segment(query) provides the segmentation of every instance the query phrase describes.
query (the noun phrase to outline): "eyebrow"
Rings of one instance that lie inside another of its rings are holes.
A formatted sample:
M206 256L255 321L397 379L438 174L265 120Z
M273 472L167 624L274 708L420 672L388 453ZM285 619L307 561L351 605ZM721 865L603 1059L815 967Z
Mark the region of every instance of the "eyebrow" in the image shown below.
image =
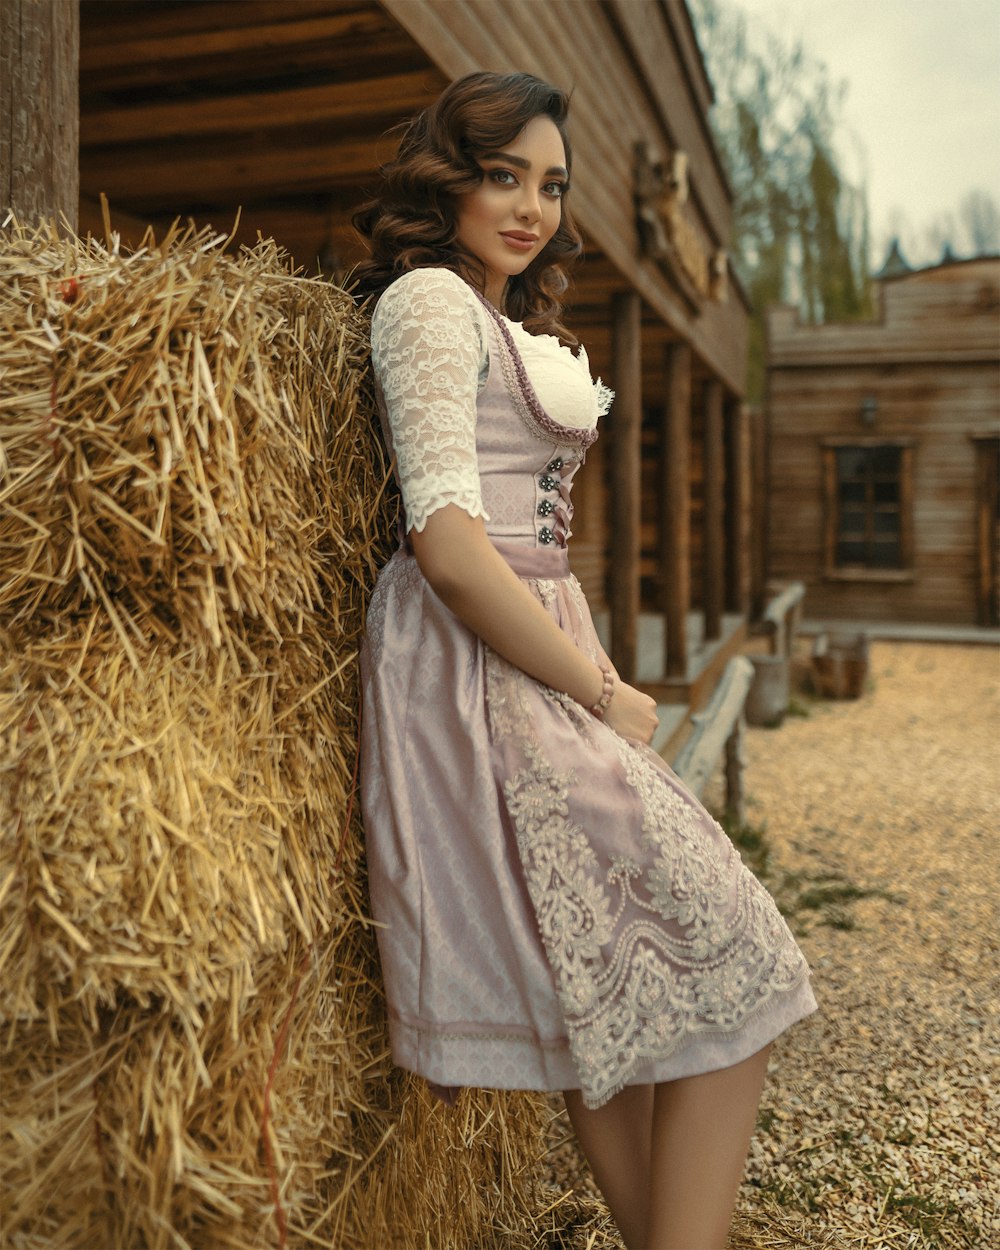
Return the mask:
M529 160L501 151L490 151L479 153L479 160L502 160L525 170L530 170L531 166ZM546 171L546 176L553 175L560 175L568 179L568 170L562 166L552 166Z

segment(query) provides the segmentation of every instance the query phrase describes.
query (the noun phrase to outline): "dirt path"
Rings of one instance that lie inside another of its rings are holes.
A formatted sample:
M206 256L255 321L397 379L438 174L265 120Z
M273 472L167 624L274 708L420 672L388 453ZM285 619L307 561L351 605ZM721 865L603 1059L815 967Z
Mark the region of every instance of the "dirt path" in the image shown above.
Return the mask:
M750 834L742 849L780 901L810 960L820 1012L778 1041L739 1205L732 1247L844 1247L984 1250L1000 1244L1000 978L998 906L1000 890L1000 659L987 647L878 643L873 648L869 687L859 702L829 703L796 697L800 711L777 730L750 730L747 749ZM596 1221L580 1245L614 1245ZM714 806L722 792L714 781L706 798Z

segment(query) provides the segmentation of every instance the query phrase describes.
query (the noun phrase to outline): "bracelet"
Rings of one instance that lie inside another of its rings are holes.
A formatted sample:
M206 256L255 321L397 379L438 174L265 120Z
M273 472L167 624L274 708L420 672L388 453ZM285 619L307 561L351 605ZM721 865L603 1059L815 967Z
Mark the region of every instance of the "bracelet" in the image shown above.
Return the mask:
M602 668L603 680L602 694L598 700L589 710L597 718L603 720L612 698L614 691L614 676L612 670Z

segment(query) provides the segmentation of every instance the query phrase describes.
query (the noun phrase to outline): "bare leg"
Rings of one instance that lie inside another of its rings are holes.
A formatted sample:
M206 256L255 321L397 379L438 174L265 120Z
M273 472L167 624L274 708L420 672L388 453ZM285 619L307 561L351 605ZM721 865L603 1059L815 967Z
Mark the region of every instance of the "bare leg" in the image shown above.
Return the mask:
M735 1201L753 1128L770 1050L770 1045L743 1062L718 1071L660 1084L655 1087L651 1165L652 1180L647 1250L725 1250Z
M650 1157L654 1087L650 1085L628 1086L596 1111L586 1109L579 1090L564 1091L564 1098L572 1125L602 1194L629 1250L641 1250L645 1245L650 1185Z

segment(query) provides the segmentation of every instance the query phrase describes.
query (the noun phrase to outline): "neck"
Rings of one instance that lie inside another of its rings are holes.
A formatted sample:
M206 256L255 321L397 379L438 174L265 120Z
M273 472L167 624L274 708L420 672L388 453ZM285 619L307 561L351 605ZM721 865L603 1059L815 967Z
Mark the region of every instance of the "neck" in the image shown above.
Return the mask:
M502 314L505 314L505 297L507 284L506 279L489 279L486 284L484 295L488 302Z

